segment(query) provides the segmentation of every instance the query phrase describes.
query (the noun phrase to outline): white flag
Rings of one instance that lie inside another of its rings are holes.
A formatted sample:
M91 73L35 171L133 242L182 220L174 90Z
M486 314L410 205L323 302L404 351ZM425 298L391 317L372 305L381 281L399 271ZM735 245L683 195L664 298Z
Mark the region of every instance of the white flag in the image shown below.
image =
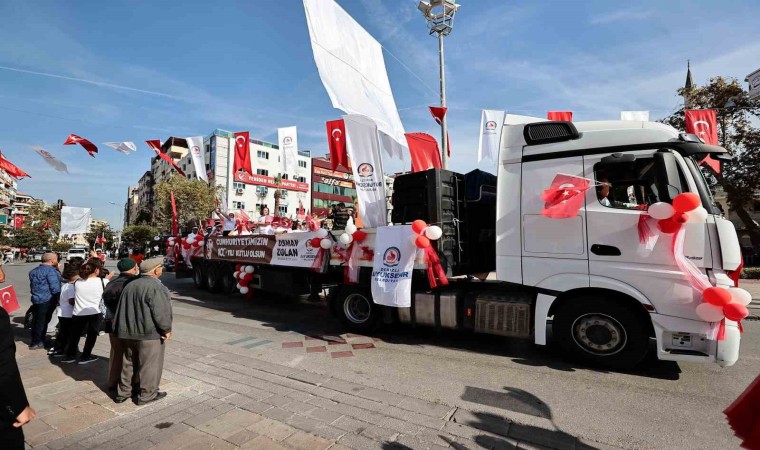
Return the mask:
M196 137L190 137L186 138L197 178L208 182L208 178L205 160L205 150L202 136L198 136Z
M61 210L61 229L60 234L62 235L83 234L88 232L91 214L91 208L87 208L63 206Z
M287 174L290 180L295 176L295 173L297 165L298 147L297 138L297 126L292 126L290 127L278 128L278 139L280 151L281 169L281 174Z
M650 115L649 111L621 111L621 120L628 121L649 121L649 115Z
M384 179L377 126L373 120L361 115L343 115L346 133L346 145L353 173L356 191L363 224L366 228L373 228L387 225L387 211Z
M33 150L41 156L45 161L47 163L57 171L62 172L68 173L66 164L41 147L37 146L32 146Z
M128 155L133 152L137 150L136 146L133 142L129 141L123 142L107 142L103 144L113 148L121 153Z
M411 291L412 275L417 249L412 240L413 232L410 225L378 227L376 231L371 287L372 298L375 303L395 307L411 307Z
M495 161L498 159L498 155L501 135L505 118L505 111L491 110L483 110L481 119L480 134L478 153L478 162L482 161L485 157Z

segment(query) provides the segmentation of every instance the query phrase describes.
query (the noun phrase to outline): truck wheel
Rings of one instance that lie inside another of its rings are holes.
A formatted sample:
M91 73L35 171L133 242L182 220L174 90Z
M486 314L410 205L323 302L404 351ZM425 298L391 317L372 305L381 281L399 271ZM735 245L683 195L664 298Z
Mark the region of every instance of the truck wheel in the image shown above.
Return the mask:
M373 303L371 295L366 289L362 289L357 286L343 286L334 298L335 305L335 309L344 324L352 330L355 331L367 332L375 329L381 315L379 306Z
M221 290L224 294L231 294L234 292L237 282L233 276L233 271L229 265L225 264L219 268L219 271Z
M649 349L649 334L645 324L640 318L640 313L630 306L616 302L611 299L603 299L591 296L572 298L562 305L555 313L552 327L555 343L569 353L594 365L617 369L631 369L643 360Z
M206 279L203 272L202 268L199 264L194 267L193 278L194 286L198 289L206 289Z
M217 266L212 264L207 267L206 272L206 283L210 292L216 292L220 290L221 286L219 270Z

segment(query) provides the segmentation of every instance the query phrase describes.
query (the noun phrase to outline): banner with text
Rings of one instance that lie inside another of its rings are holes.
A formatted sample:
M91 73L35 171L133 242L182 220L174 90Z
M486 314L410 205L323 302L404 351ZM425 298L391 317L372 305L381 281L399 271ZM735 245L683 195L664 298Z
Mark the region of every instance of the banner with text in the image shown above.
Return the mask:
M412 275L417 249L412 240L413 231L410 225L401 226L379 227L376 234L375 247L371 285L371 289L373 301L378 304L395 307L411 307L411 291Z
M282 169L282 174L286 174L290 177L295 176L295 172L298 165L297 162L298 151L297 134L297 126L292 126L290 127L278 128L278 137Z
M205 159L205 149L202 136L195 137L190 137L186 138L197 178L208 182L208 178L207 173Z
M316 233L306 232L299 232L274 235L256 235L228 237L216 236L207 239L207 251L210 259L232 261L251 264L267 264L283 266L309 268L311 267L319 249L311 246L311 239L316 237Z
M498 158L500 139L506 115L505 111L493 110L482 110L479 145L478 150L478 163L486 158L496 162Z
M343 115L346 131L346 142L357 194L359 206L364 227L373 228L387 225L387 210L384 179L377 126L371 119L360 115Z

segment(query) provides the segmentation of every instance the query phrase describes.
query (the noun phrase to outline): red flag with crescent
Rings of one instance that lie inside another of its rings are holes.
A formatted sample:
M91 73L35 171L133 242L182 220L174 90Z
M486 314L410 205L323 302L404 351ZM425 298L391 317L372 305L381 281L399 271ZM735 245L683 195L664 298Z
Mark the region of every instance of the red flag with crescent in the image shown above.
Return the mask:
M573 111L549 111L547 114L547 119L553 121L565 121L572 122L573 115Z
M236 173L241 170L245 171L247 173L252 175L252 166L250 152L250 139L249 132L238 132L234 134L235 142L235 147L233 167L233 173Z
M78 144L82 146L88 153L93 158L98 151L97 146L87 139L81 137L74 134L70 134L66 140L63 145L74 145Z
M429 106L429 109L437 124L441 125L443 119L447 111L447 107L443 107ZM450 157L451 155L451 144L448 132L446 137L447 143L447 156Z
M350 168L347 152L345 137L345 125L343 119L339 119L326 122L327 133L331 166L334 171L339 164L346 168Z
M24 177L32 178L28 174L18 167L9 161L3 156L0 150L0 169L4 170L7 173L11 176L17 179L20 179Z
M21 308L20 307L15 290L13 286L10 285L0 290L0 303L3 309L5 309L7 313L11 313Z
M406 133L405 136L408 144L411 157L412 168L412 172L424 171L433 168L442 168L441 157L438 145L434 137L426 133Z
M169 164L182 176L187 176L184 172L176 163L170 156L163 152L160 140L149 140L145 141L148 146L153 149L158 156Z
M564 174L557 174L553 180L551 186L542 193L541 199L546 203L541 213L545 217L556 219L575 217L584 203L584 192L589 189L590 184L588 179Z
M22 215L16 215L14 218L14 228L19 229L23 228L24 220L24 216Z
M717 114L715 109L705 109L701 110L684 110L686 132L694 134L704 140L706 144L714 145L718 145ZM719 161L715 160L708 156L702 162L710 166L716 173L720 174L720 165Z

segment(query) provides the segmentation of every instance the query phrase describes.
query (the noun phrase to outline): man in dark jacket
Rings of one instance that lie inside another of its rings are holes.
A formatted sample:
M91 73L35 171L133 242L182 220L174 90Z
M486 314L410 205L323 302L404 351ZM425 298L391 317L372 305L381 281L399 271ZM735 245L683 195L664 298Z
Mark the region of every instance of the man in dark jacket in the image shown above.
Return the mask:
M121 341L114 333L112 323L119 301L122 292L127 283L137 278L139 273L139 269L135 261L130 258L124 258L117 263L117 268L120 272L118 277L111 280L106 286L102 295L105 307L106 307L105 330L109 335L111 347L110 353L108 375L108 380L107 385L109 390L115 394L121 375L124 351ZM139 378L135 377L133 380L133 386L137 386Z
M124 288L117 306L113 323L115 335L120 339L124 349L124 359L117 394L114 400L118 403L124 402L131 396L132 386L131 382L135 370L139 371L140 391L136 404L141 405L165 398L166 393L158 390L161 379L165 349L165 341L172 337L172 314L169 291L159 280L163 270L163 257L145 259L139 266L142 276L129 282Z
M24 450L24 436L21 427L35 417L35 411L30 407L25 393L20 374L15 358L15 344L9 316L5 309L0 307L0 448L11 450Z
M32 303L34 307L32 324L30 349L39 349L44 348L44 340L48 324L57 305L61 290L62 280L56 268L58 264L58 259L56 253L45 253L39 266L29 272L29 276L31 296Z

